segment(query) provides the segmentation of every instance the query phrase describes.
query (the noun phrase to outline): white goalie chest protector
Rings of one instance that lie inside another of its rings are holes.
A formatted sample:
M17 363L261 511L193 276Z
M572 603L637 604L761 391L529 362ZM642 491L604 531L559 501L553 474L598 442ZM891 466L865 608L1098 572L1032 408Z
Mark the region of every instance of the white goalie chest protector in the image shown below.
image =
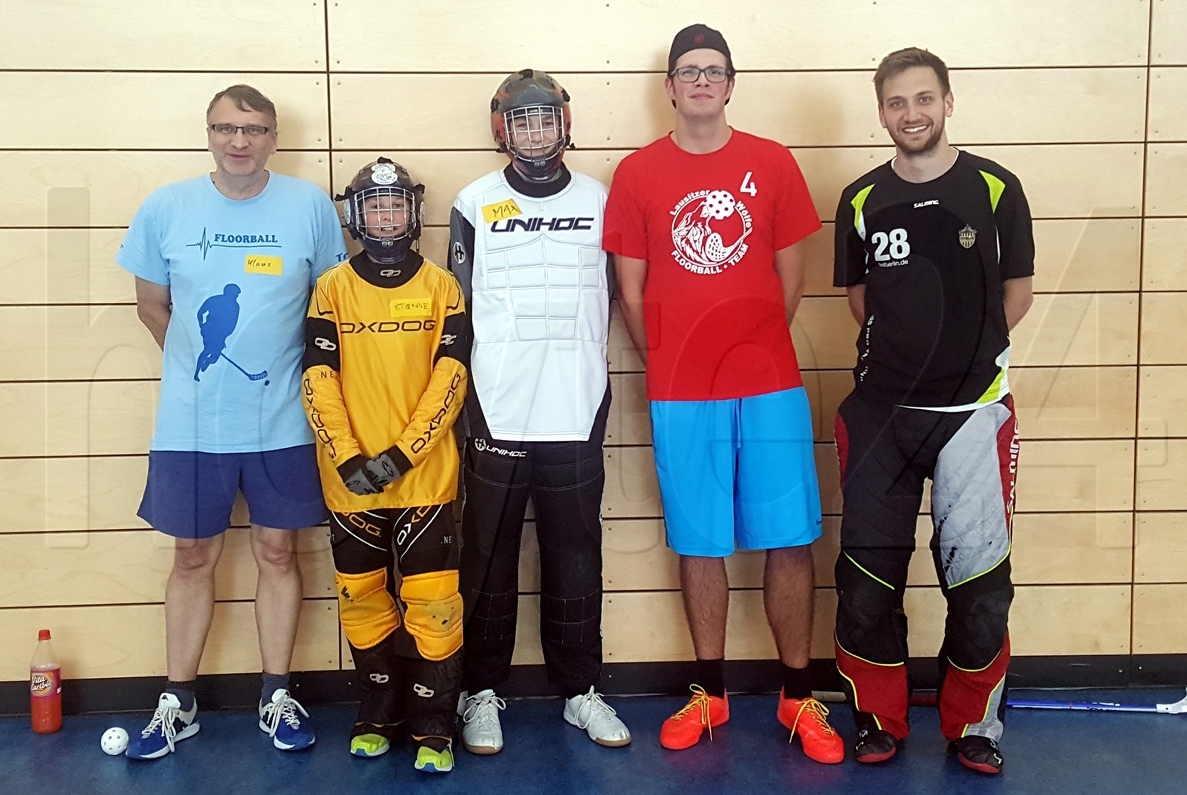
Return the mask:
M474 182L459 195L455 207L473 224L475 232L470 314L474 331L470 378L492 437L515 441L582 441L587 440L608 381L606 356L609 321L609 289L606 254L601 247L606 188L594 179L573 172L570 184L553 197L533 198L514 191L500 171Z

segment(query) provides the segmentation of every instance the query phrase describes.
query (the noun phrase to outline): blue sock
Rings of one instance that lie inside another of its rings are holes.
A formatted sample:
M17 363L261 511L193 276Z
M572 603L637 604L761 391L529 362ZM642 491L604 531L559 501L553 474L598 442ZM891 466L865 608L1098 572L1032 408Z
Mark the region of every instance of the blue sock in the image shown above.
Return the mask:
M266 704L270 702L274 693L278 689L287 689L289 685L289 675L285 674L281 675L265 673L262 674L262 680L261 701Z
M179 681L167 680L165 692L176 696L180 703L182 711L188 711L193 707L195 700L195 694L194 690L197 680Z

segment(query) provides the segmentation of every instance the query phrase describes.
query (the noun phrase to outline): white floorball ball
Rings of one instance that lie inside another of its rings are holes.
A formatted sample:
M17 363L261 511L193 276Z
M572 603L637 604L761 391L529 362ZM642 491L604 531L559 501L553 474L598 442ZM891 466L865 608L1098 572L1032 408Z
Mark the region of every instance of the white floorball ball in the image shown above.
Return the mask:
M127 749L129 742L129 737L128 733L125 729L118 727L113 727L105 731L101 739L101 748L107 754L113 756L123 754Z

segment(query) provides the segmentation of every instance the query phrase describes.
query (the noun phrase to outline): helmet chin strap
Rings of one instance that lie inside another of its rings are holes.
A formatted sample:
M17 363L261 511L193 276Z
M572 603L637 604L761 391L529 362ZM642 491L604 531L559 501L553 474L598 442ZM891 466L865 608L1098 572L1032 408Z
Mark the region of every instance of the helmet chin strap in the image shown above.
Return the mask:
M384 246L375 238L362 238L362 246L369 259L378 264L388 265L400 263L406 258L412 244L410 236L404 236L389 247Z
M554 180L560 175L562 150L546 160L549 170L542 173L533 173L529 165L533 161L521 157L516 154L512 154L512 164L516 172L528 182L539 183L546 183Z

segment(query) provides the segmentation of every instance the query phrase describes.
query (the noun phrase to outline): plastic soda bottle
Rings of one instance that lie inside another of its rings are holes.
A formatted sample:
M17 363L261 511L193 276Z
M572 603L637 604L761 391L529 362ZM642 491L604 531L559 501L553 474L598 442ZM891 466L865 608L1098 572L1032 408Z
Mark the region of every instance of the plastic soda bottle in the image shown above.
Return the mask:
M44 734L55 732L61 729L62 721L60 665L53 651L50 630L41 628L38 635L38 644L30 665L30 688L32 723L32 728L35 733Z

